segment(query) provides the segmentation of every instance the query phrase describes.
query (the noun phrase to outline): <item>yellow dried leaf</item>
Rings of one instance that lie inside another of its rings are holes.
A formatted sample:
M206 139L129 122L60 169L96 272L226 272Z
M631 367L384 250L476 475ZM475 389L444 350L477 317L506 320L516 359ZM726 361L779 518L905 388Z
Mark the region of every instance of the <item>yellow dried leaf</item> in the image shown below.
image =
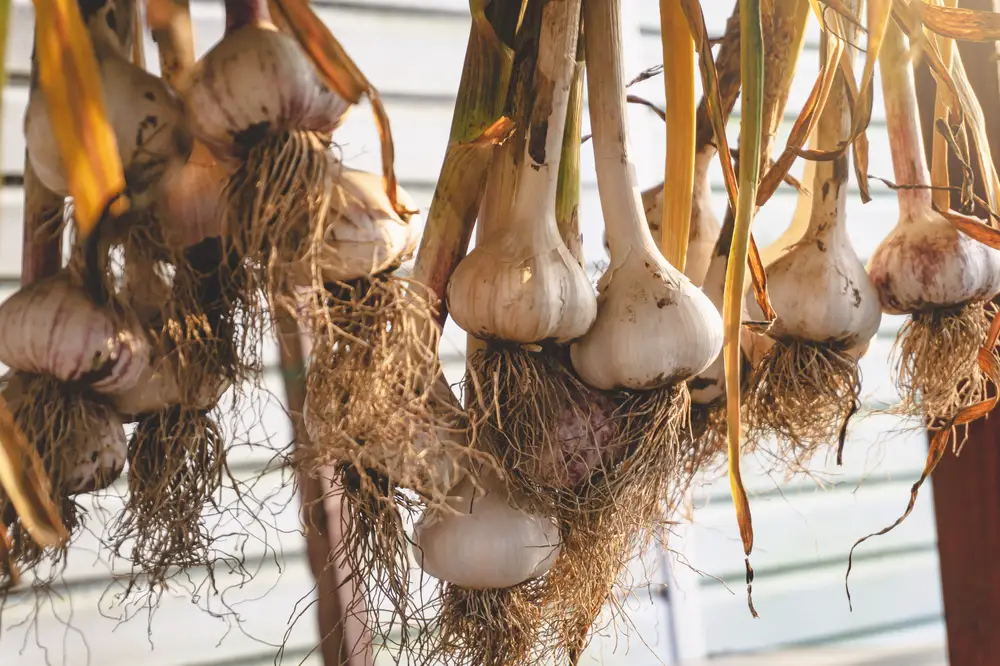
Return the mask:
M273 15L295 37L327 84L345 100L355 105L364 95L368 98L374 114L381 145L384 187L390 202L399 214L408 215L414 212L406 210L398 201L397 182L394 170L394 148L389 119L378 92L348 55L329 29L311 9L307 0L270 0L269 4Z
M668 150L665 159L664 182L671 183L665 194L660 231L659 246L664 258L682 272L685 266L691 218L695 154L696 112L694 40L683 10L678 0L660 0L661 39L664 68L663 72L666 106L666 121Z
M938 6L922 0L911 3L926 28L943 37L965 41L994 41L1000 39L1000 13L984 10L975 10L951 6Z
M98 66L92 44L75 0L34 0L36 16L36 52L39 80L67 176L70 193L74 200L75 218L80 238L86 239L110 205L118 198L116 212L120 212L127 204L120 196L125 190L125 179L115 137L107 118Z
M31 538L41 547L55 547L65 544L70 536L60 519L58 511L52 499L51 485L36 450L30 444L17 426L5 400L0 396L0 485L8 496Z
M743 289L745 282L752 224L756 208L756 196L760 170L764 128L764 49L760 0L740 0L741 22L741 66L743 86L741 116L739 194L732 242L726 273L723 314L725 333L724 357L727 401L728 465L731 490L744 551L748 559L753 547L753 529L750 508L740 469L741 445L741 376L742 354L740 342ZM752 574L747 558L748 602L750 598ZM750 600L750 611L756 618L756 612Z

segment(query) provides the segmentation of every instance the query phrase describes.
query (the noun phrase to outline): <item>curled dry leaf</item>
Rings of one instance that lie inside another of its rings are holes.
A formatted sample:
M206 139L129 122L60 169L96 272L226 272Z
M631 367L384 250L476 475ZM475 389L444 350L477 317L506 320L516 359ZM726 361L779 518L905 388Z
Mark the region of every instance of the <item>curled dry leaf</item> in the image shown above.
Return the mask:
M991 42L1000 39L1000 12L935 5L925 0L915 0L909 4L918 14L923 25L932 32L947 38L965 41Z
M383 180L386 193L392 205L399 215L406 216L415 212L406 209L397 199L397 181L394 169L394 147L389 119L377 90L367 79L330 31L309 6L308 0L271 0L270 5L276 21L294 35L327 84L349 103L355 104L364 96L368 97L374 114L382 148Z
M28 442L16 424L5 400L0 395L0 485L8 496L31 537L40 547L57 547L66 543L70 536L59 516L59 512L52 499L52 488L37 452Z
M39 80L52 120L52 126L67 172L70 193L74 201L75 218L80 237L86 239L113 202L112 213L122 213L127 206L127 201L119 197L125 189L124 173L113 130L109 122L104 102L98 66L90 38L82 20L79 7L74 0L35 0L36 22L36 52Z

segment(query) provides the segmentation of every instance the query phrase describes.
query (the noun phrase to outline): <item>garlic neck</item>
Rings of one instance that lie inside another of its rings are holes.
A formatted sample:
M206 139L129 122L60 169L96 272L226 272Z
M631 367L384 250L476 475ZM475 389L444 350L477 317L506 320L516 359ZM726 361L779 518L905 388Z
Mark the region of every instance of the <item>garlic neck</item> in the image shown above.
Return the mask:
M646 221L634 166L628 154L628 130L623 63L623 51L620 0L588 0L584 7L585 23L590 27L584 32L587 48L587 74L593 148L598 179L598 187L607 234L612 266L621 264L634 248L649 253L659 253Z
M815 164L812 182L806 184L812 191L810 219L803 240L814 240L824 244L842 247L849 244L846 227L847 186L849 175L849 149L832 161L820 161ZM850 134L850 116L845 82L841 78L837 78L829 94L826 104L818 122L815 145L819 151L833 151L839 149L842 143ZM822 45L824 50L830 47L825 37Z
M580 0L564 0L546 4L541 21L538 56L532 81L531 97L533 101L525 133L524 151L517 175L517 185L509 229L513 233L521 233L536 225L540 205L552 210L554 216L563 139L576 61L575 57L579 22Z
M879 61L894 177L897 185L926 188L930 186L930 175L925 155L909 46L906 37L893 21L889 20L879 57ZM927 189L899 189L898 194L900 213L900 224L924 217L924 211L931 209L931 191Z
M225 13L226 19L225 34L229 34L247 26L254 25L271 24L272 20L266 0L225 0Z
M711 145L707 145L697 152L695 156L693 191L692 199L699 204L704 205L711 206L711 192L710 171L711 165L717 154L717 149Z

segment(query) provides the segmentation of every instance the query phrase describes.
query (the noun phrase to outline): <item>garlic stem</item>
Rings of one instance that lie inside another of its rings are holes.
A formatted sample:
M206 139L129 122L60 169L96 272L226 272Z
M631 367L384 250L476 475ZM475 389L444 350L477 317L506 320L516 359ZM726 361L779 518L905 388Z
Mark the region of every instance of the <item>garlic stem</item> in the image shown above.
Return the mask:
M613 266L624 259L632 247L644 247L651 253L659 253L646 221L634 166L628 154L628 129L625 90L620 0L588 0L584 5L584 13L588 87L596 171L598 176L598 187Z
M536 224L539 205L555 206L563 140L576 60L575 56L579 30L580 0L563 0L546 4L543 11L539 41L539 50L533 78L532 105L525 134L525 154L519 168L517 186L510 221L512 227Z
M582 236L580 232L579 220L581 135L583 104L584 66L582 50L583 44L578 38L578 52L577 61L574 67L572 88L564 135L557 190L556 218L561 237L572 255L580 264L584 265Z
M225 35L230 34L246 26L273 23L266 0L225 0L225 10L226 20Z
M63 214L64 198L48 190L41 182L26 156L24 170L24 217L21 286L25 286L37 280L51 276L58 272L62 263L61 240L59 220Z
M931 190L926 189L931 183L925 155L913 72L907 40L900 28L890 19L879 56L879 62L891 154L896 184L908 188L897 190L901 223L920 218L920 213L931 208Z
M849 170L849 153L846 151L833 161L820 161L815 164L813 180L806 186L814 188L809 223L804 237L813 239L827 238L836 243L847 243L844 211L847 203L847 185ZM850 133L850 120L845 82L839 76L830 90L825 108L818 121L816 140L816 145L819 151L834 151ZM823 48L829 48L828 40L824 40ZM832 188L837 188L835 193L828 192Z
M147 17L153 40L158 46L161 74L165 81L176 90L183 92L186 88L190 73L195 61L193 36L189 0L149 0L147 4Z

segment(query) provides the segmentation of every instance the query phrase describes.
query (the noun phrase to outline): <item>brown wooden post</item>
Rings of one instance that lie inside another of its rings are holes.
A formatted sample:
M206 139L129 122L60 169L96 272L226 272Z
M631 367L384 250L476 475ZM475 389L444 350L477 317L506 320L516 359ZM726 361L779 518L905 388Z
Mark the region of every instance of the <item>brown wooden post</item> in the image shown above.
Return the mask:
M317 601L316 614L320 635L319 651L325 666L373 666L372 634L365 629L368 619L366 610L357 596L357 586L351 582L350 575L337 555L342 543L342 526L341 495L333 484L331 471L329 478L301 473L297 475L300 492L308 559L316 584ZM281 364L288 409L297 446L307 444L308 435L304 426L303 413L306 395L304 356L301 334L297 322L288 315L278 315L278 321Z
M971 425L968 439L959 456L946 455L934 474L933 483L942 587L950 662L951 666L995 666L1000 663L1000 415L996 414ZM998 74L996 46L992 43L960 44L959 49L971 83L983 107L989 139L995 163L1000 164L1000 81ZM928 152L930 146L935 87L925 64L918 71L917 87ZM962 0L959 5L971 9L994 10L993 0ZM952 184L958 182L955 162L951 164ZM981 192L981 183L977 183L977 191Z

